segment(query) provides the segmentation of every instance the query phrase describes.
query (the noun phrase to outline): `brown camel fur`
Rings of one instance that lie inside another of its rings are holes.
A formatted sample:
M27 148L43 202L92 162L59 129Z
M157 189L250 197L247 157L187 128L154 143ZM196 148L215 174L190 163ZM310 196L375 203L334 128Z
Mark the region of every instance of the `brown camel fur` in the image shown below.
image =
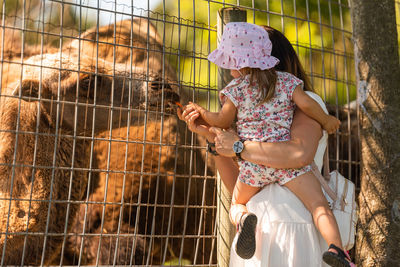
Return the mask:
M119 224L121 236L118 241L118 252L115 260L116 264L129 264L132 251L135 264L146 264L146 258L150 256L150 264L160 264L167 245L167 259L180 254L181 238L170 239L168 244L162 239L147 239L136 241L136 246L132 250L133 233L139 235L150 235L151 231L154 206L158 205L156 209L155 218L156 225L154 234L167 236L169 211L172 207L172 220L169 227L169 235L184 235L183 222L185 209L175 207L176 205L183 206L186 202L189 179L185 177L174 177L174 170L177 175L189 175L190 164L187 159L191 149L180 149L176 153L176 145L185 144L184 135L178 135L186 130L185 124L177 122L176 117L164 113L164 124L159 120L148 122L146 126L134 124L130 129L129 139L126 138L127 127L112 131L112 139L125 140L125 142L96 141L95 150L99 166L100 186L90 197L90 201L111 203L105 204L83 205L73 231L81 234L83 230L85 211L88 218L84 229L95 235L83 238L84 242L81 263L94 264L98 255L100 264L113 264ZM135 34L132 42L134 46L132 60L138 66L147 67L147 58L144 52L148 40L151 52L148 60L150 68L155 72L162 73L164 68L164 83L153 82L149 89L153 90L161 86L174 86L176 82L176 73L169 64L160 64L162 45L153 25L149 24L150 34L146 34L148 25L136 19L132 23ZM113 49L117 50L115 61L129 65L131 51L122 45L130 45L130 21L122 21L115 27L119 34L116 38L116 47L113 37L114 25L102 27L99 31L99 36L105 40L99 47L101 57L110 61L114 60ZM206 213L200 222L201 208L192 208L187 210L189 219L184 234L197 235L199 226L203 227L202 233L212 235L214 208L202 209ZM199 177L191 180L189 205L200 205L204 188L207 201L204 205L214 205L214 179L205 180ZM90 29L80 37L86 40L81 45L81 52L91 57L96 54L95 31ZM76 265L83 239L77 236L70 239L70 247L74 249L65 257L76 261L65 261ZM207 263L209 259L211 240L200 240L197 261ZM185 238L183 254L184 258L193 260L197 238ZM197 149L194 154L192 174L204 175L203 155ZM140 190L141 196L141 204L138 225L139 229L135 228ZM110 138L108 132L100 136L106 139ZM174 190L173 206L171 205L172 187ZM99 235L107 233L99 243ZM77 48L77 40L70 45ZM151 143L143 146L143 141ZM148 245L152 245L150 255ZM133 143L126 144L126 139ZM163 133L161 137L161 127L163 127ZM124 179L124 171L128 172ZM214 175L211 170L208 175ZM130 233L130 237L123 236Z
M128 145L124 142L113 142L110 147L110 153L108 147L109 141L99 141L95 147L99 164L99 172L100 180L98 188L91 196L89 201L99 203L88 205L87 211L89 215L85 226L98 236L85 237L85 241L82 264L94 264L99 250L99 233L106 234L102 238L99 258L102 264L113 264L116 240L119 224L121 225L119 243L119 247L116 264L129 264L132 247L133 233L142 236L151 234L153 219L155 224L154 234L167 236L169 214L171 209L172 219L169 229L169 234L174 236L183 234L186 198L189 195L189 205L199 206L188 209L188 218L185 235L196 235L200 224L201 201L204 180L199 178L192 178L190 192L187 193L189 180L187 177L179 177L179 174L188 173L188 165L178 162L182 157L176 155L176 127L175 120L165 121L160 147L160 122L153 122L146 125L146 129L142 126L131 126ZM151 264L160 264L164 251L167 245L167 260L175 255L179 255L181 244L181 238L174 237L166 246L165 241L156 238L149 244L150 238L142 239L134 250L135 264L146 264L146 259L148 255L148 246L152 246L150 254ZM203 234L212 235L213 208L203 208L204 214L202 225L204 229ZM193 260L196 238L186 238L183 253L184 258ZM73 232L82 233L83 219L85 212L85 206L83 204ZM78 258L82 238L78 236L70 239L71 247L75 249L74 256ZM113 131L113 138L119 140L126 140L127 127ZM208 261L210 246L203 250L199 247L198 263L202 257ZM213 193L214 179L209 179L205 186L206 194ZM210 199L203 205L213 205L212 194ZM138 228L135 228L137 212L141 213L138 219ZM201 239L199 245L211 244L211 239L205 243ZM173 206L171 206L172 187L174 186ZM174 164L179 170L174 178ZM104 206L105 195L107 204ZM130 233L130 237L123 236ZM140 202L140 212L138 208ZM73 264L77 262L67 262ZM139 191L141 195L139 200Z
M4 264L21 264L22 252L25 246L24 264L39 264L44 241L44 233L63 233L67 216L67 204L55 201L68 200L69 185L72 189L69 199L74 200L81 200L87 186L87 171L71 171L67 168L87 168L86 164L87 148L84 141L75 142L75 151L83 154L72 159L73 139L64 137L56 137L54 124L43 106L35 102L19 101L13 98L1 97L0 108L0 124L1 128L0 137L2 141L0 156L1 201L0 216L1 233L8 232L7 236L3 234L0 237L2 248L6 248ZM62 236L51 236L46 239L47 252L58 250L62 241ZM68 219L71 221L78 208L78 204L70 204ZM46 252L45 259L51 259L52 255ZM26 236L26 232L38 234ZM50 218L46 229L47 218ZM15 135L16 130L21 133Z
M44 190L33 190L31 200L49 200L50 185L48 181L53 180L54 191L51 200L81 200L87 184L87 174L78 175L79 171L74 171L72 175L67 171L63 170L52 173L53 163L52 156L56 150L55 168L60 167L89 168L89 160L90 156L87 152L89 144L83 137L90 136L93 124L95 125L94 134L98 133L107 129L111 120L115 129L126 122L127 115L118 111L118 107L127 107L125 101L129 97L114 94L116 107L113 116L109 116L112 78L103 75L97 86L96 102L100 107L96 108L95 116L93 116L93 109L87 105L93 103L93 96L94 84L92 75L84 74L79 75L67 73L62 73L63 79L61 83L59 97L54 96L58 86L53 80L53 73L45 73L41 86L41 96L40 111L37 117L25 116L29 109L24 107L31 103L39 106L36 100L39 96L39 82L33 79L35 75L35 70L28 70L23 76L29 78L21 82L21 90L16 90L24 98L32 102L21 100L21 108L18 110L18 101L10 96L4 96L1 103L2 113L0 128L4 130L14 130L14 132L4 132L10 136L2 140L2 161L4 170L2 178L2 193L4 197L0 207L1 213L15 215L14 208L10 214L8 198L12 198L13 207L15 197L21 195L27 198L32 182L43 182ZM7 223L1 223L1 233L8 233L6 243L4 234L1 238L1 247L6 248L5 259L6 264L19 264L22 256L21 237L20 232L35 232L44 233L46 230L51 233L63 233L68 205L55 204L53 212L48 215L45 203L38 202L40 206L34 205L31 209L37 206L38 210L32 211L35 216L36 220L30 220L27 229L26 222L26 217L11 216ZM28 131L33 133L30 141L34 140L34 135L41 134L35 129L38 118L40 127L44 123L42 119L49 117L50 133L60 135L52 142L43 137L38 138L36 149L27 150L24 142L28 142L24 138L18 139L16 158L14 154L15 143L19 134L15 134L15 130L20 131L26 127ZM28 163L32 165L33 151L37 151L37 157L42 154L48 154L44 165L44 169L36 172L32 179L31 171L15 172L11 164L25 157ZM45 262L50 261L57 252L61 245L62 238L51 238L47 240L48 251L53 253L47 256ZM32 251L35 246L39 251L44 243L34 238L27 238L27 250ZM114 78L114 84L115 92L121 92L125 83L126 75L122 79ZM135 81L133 94L139 94L144 85L140 82ZM26 264L37 264L41 262L31 260L29 252L24 258ZM78 80L80 92L78 99L74 99L73 95ZM75 215L77 206L69 205L71 216ZM80 181L80 183L72 182L71 189L71 196L69 196L69 179ZM57 109L56 98L61 98L63 102ZM76 107L78 111L75 116L75 103L81 103L85 105ZM30 209L26 209L19 213L28 215ZM130 105L135 106L141 104L133 100ZM78 137L73 148L74 134ZM74 161L71 159L75 148ZM16 185L11 192L11 184ZM20 192L24 187L28 192ZM17 129L15 121L19 121ZM103 74L110 74L105 70ZM124 100L119 103L117 99ZM96 121L92 124L93 117ZM80 160L79 164L74 162ZM122 75L127 73L117 73Z
M194 167L190 166L189 148L175 148L191 139L177 134L185 129L183 123L177 124L176 116L168 116L175 111L171 102L178 100L175 72L169 64L162 62L163 58L159 52L150 52L143 57L138 51L143 51L143 41L148 40L160 51L162 47L154 28L144 20L134 20L134 40L141 49L131 49L121 46L114 60L113 49L100 47L98 60L93 54L95 36L91 30L81 36L86 40L77 45L75 41L59 52L48 49L49 53L24 59L25 66L21 73L20 59L10 58L15 64L3 63L2 90L3 97L1 104L0 131L8 142L2 142L1 166L3 186L1 190L0 211L7 222L1 224L0 248L5 249L5 264L21 264L22 252L25 246L24 264L40 264L45 232L52 234L46 240L45 263L59 264L61 247L64 247L63 263L77 264L82 240L83 224L87 235L84 240L81 264L95 264L98 249L100 265L113 263L118 225L120 235L116 264L129 263L133 251L133 264L146 264L145 260L151 250L151 264L161 263L163 251L167 250L167 259L179 255L183 237L183 257L194 260L194 248L198 243L197 262L208 262L211 239L195 238L198 233L211 235L214 208L201 208L200 204L213 205L214 179L207 179L204 187L204 164L198 148L192 156ZM116 38L118 44L128 44L131 22L123 21L115 26L122 31ZM109 29L114 26L106 26L99 29L99 39L113 47ZM111 121L113 130L126 125L130 114L131 122L128 149L125 143L114 140L126 140L127 127L109 132ZM95 142L94 153L90 164L90 138L106 130ZM172 235L168 242L159 238L149 238L153 224L153 217L156 224L153 231L155 235ZM130 72L133 74L129 114L128 109ZM80 200L111 203L107 204L80 204ZM51 181L53 186L49 217L48 212ZM148 119L144 127L144 109L149 111L146 115ZM25 128L28 134L15 133L18 124L18 132ZM136 216L140 193L140 216ZM147 36L147 27L153 32L145 39L140 35ZM64 231L73 235L64 240ZM187 226L183 227L185 214L188 218ZM146 144L142 156L143 140L151 144ZM14 158L14 150L17 137L17 152ZM187 202L194 208L184 209ZM103 235L99 249L99 234ZM135 64L131 67L130 53ZM113 142L107 141L110 132ZM147 64L150 71L146 78ZM161 115L163 119L161 136ZM168 223L171 211L172 221ZM133 239L136 245L132 250ZM88 187L89 176L92 181ZM205 212L200 219L201 210ZM146 127L146 139L143 134ZM16 97L24 99L19 102Z
M1 224L0 249L5 251L4 264L21 264L22 255L25 246L24 264L39 264L41 260L41 252L46 244L44 263L50 263L57 259L63 242L63 233L71 227L78 208L77 204L67 205L61 201L81 201L87 189L88 177L88 169L95 166L95 160L89 165L90 155L88 151L90 144L84 137L90 137L108 129L126 125L128 118L128 109L133 110L130 115L132 123L139 119L142 115L143 104L146 93L151 99L147 104L148 111L160 109L161 96L165 96L164 111L171 112L175 106L169 101L178 101L179 97L170 86L164 89L164 95L157 91L161 83L158 75L149 74L150 84L153 79L157 85L147 93L147 84L145 80L145 71L136 65L128 70L125 65L108 63L101 59L96 60L97 66L93 65L94 61L86 56L79 57L79 53L70 47L60 52L33 56L26 58L21 77L21 69L8 73L6 80L2 80L2 90L0 128L3 136L0 155L2 167L0 212L6 220ZM50 213L48 210L51 183L53 187L51 198ZM43 233L51 233L45 243ZM23 129L31 134L18 134ZM31 169L33 162L40 167ZM79 168L71 173L68 168ZM43 130L51 136L41 135ZM22 97L20 102L14 97ZM20 161L24 166L16 166ZM92 176L92 183L97 179ZM131 93L128 88L130 83Z

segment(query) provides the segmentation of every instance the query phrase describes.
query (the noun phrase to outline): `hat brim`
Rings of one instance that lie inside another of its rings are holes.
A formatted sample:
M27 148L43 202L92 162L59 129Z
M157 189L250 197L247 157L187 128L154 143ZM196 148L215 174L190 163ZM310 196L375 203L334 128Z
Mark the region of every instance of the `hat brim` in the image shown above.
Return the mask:
M232 55L218 48L209 54L208 59L209 60L221 68L237 70L247 67L254 68L258 68L262 70L271 69L279 63L279 59L269 55L265 55L261 57L255 57L254 55L244 56L236 55Z

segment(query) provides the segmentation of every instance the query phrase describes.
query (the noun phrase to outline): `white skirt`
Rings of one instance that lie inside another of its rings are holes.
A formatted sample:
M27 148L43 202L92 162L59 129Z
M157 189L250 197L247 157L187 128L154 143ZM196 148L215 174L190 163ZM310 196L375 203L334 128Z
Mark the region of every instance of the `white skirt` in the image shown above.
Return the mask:
M256 251L254 256L248 260L244 260L237 255L234 248L236 243L237 234L234 240L231 248L230 263L230 267L238 267L242 266L255 267L310 267L329 266L322 262L322 253L327 250L327 245L315 227L310 213L296 196L285 187L276 184L272 184L265 187L247 203L248 211L256 214L258 218L258 222L256 234Z
M231 246L230 263L230 267L321 267L329 267L322 260L322 253L328 249L328 246L318 231L315 227L310 213L299 199L286 187L275 184L271 184L266 186L257 194L251 198L247 204L248 211L256 214L258 218L258 222L256 234L256 251L254 256L248 260L244 260L237 255L234 248L236 244L237 234ZM328 135L323 130L323 135L320 140L314 160L321 171L324 152L327 144ZM319 103L326 113L328 113L322 99L314 93L307 91L306 93Z

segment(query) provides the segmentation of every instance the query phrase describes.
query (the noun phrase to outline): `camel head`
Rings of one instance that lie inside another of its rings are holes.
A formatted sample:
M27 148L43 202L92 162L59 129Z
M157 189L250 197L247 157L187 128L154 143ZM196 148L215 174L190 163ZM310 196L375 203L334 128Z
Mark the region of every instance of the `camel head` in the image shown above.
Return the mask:
M23 69L22 79L18 82L14 83L10 91L12 95L21 97L27 101L41 101L55 124L58 122L61 128L69 130L77 129L78 133L92 135L92 130L96 133L101 131L127 126L128 121L135 123L146 114L147 118L160 117L161 112L165 114L175 114L176 102L180 100L176 87L164 79L157 73L146 73L145 69L135 66L129 67L125 64L116 64L99 59L95 62L86 60L82 56L80 61L78 55L56 53L33 56L26 60Z

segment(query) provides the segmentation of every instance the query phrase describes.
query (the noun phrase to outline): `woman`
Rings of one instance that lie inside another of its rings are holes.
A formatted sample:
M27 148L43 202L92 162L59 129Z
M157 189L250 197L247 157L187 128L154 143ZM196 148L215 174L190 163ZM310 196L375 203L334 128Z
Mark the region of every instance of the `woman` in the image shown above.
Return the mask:
M255 256L249 260L242 260L232 249L231 256L231 266L313 266L322 266L321 253L328 248L322 238L320 243L319 234L315 228L310 214L297 197L286 188L275 184L267 186L250 200L247 206L248 210L256 214L260 221L257 231L257 250ZM319 123L306 116L301 110L296 110L291 129L291 140L286 142L272 143L263 143L246 141L241 156L244 160L276 168L298 168L311 163L318 149L320 157L316 159L317 165L321 166L323 152L326 146L327 135L323 133ZM207 138L210 143L216 143L216 150L220 155L215 157L215 162L221 178L228 190L232 192L239 172L238 166L233 158L235 154L232 149L234 142L240 138L232 131L223 131L217 128L209 129L208 125L197 116L190 108L186 108L179 116L185 120L190 130ZM294 50L290 43L282 33L270 27L265 27L269 34L273 47L272 54L281 61L275 69L291 73L304 81L304 91L310 91L311 87ZM325 108L321 99L316 94L309 94Z

